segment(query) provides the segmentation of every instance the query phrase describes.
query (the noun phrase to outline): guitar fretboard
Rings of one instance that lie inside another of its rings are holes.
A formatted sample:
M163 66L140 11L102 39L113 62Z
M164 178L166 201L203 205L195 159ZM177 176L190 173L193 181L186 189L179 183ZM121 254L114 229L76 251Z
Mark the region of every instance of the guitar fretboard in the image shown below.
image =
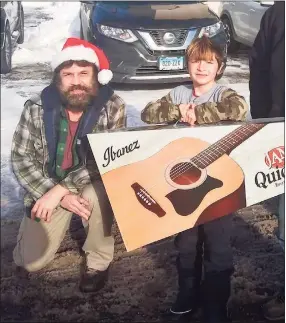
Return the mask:
M202 169L208 166L224 154L229 154L232 150L238 146L243 142L265 126L265 124L248 124L240 127L236 129L215 143L210 146L205 150L200 153L190 160L198 167Z

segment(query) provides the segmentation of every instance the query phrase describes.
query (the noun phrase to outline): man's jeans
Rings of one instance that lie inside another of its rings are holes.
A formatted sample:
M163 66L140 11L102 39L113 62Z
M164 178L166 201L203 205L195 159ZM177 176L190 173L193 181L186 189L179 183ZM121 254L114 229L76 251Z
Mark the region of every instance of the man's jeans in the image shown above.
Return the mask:
M285 248L285 194L283 194L279 196L278 216L278 238L281 245L283 249L284 252Z

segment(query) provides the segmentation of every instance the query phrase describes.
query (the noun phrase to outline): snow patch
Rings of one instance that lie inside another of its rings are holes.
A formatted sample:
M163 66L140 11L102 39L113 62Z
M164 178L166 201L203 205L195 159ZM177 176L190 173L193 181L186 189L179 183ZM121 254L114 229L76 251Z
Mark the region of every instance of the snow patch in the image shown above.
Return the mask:
M80 2L51 2L47 3L43 2L39 3L28 3L24 2L24 7L25 15L34 13L37 7L41 7L41 12L48 14L53 17L51 20L45 21L33 28L25 28L25 42L21 45L18 46L13 56L13 66L31 64L51 62L52 57L60 51L64 43L68 37L80 37L80 21L79 16Z

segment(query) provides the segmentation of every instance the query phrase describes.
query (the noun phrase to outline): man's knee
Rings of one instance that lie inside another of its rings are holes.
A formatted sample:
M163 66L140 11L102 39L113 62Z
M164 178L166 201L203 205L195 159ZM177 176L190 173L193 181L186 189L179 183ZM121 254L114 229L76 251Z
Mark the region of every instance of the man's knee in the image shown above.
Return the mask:
M26 271L31 272L36 272L44 268L48 265L49 262L45 263L33 264L19 264L15 262L16 265L25 269Z
M100 221L113 219L113 213L107 194L103 184L101 181L97 181L93 183L88 185L87 185L83 191L82 195L85 199L89 201L89 207L91 211L91 216L94 218L100 219Z
M87 200L90 201L94 201L94 200L96 197L96 193L94 188L92 184L88 184L90 185L87 185L84 189L82 193L82 197Z
M25 255L25 250L21 249L20 249L17 244L14 249L13 254L14 263L18 266L23 268L29 272L36 272L42 269L48 265L53 259L55 255L51 255L43 254L41 258L35 259L28 259L30 258Z
M14 261L17 266L25 268L28 271L37 271L43 268L51 261L52 261L63 239L71 217L71 215L58 211L53 215L51 223L46 223L43 221L37 222L25 216L23 218L20 226L16 245L13 252Z
M103 183L100 181L96 181L90 184L85 187L82 193L82 197L90 202L90 203L92 207L95 203L98 204L103 203L107 203L109 202Z

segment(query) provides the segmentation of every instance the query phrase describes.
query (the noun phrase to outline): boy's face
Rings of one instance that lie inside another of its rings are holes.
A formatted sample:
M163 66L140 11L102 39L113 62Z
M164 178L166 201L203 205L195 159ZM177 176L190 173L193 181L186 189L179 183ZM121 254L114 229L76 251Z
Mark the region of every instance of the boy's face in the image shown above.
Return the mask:
M218 72L218 62L215 56L215 54L214 53L212 59L207 61L205 60L193 60L190 58L188 62L188 68L191 79L193 81L194 85L205 85L214 82Z

